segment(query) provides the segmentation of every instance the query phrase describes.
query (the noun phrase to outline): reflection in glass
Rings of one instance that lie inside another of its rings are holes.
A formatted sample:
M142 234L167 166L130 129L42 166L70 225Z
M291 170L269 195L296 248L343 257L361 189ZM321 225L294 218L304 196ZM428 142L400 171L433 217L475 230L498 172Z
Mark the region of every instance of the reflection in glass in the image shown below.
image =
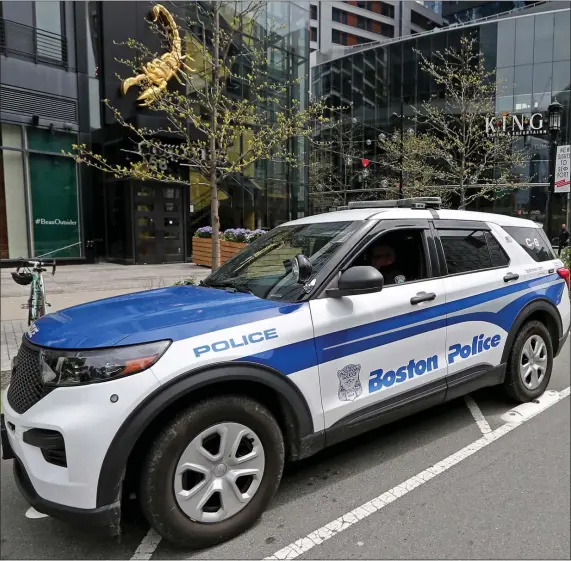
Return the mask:
M539 64L534 65L533 72L533 90L534 98L533 109L547 109L551 101L551 93L552 89L551 85L552 79L552 62Z
M554 25L554 14L543 14L535 17L534 52L534 63L539 63L551 61L553 53Z
M554 29L555 43L553 53L553 60L558 61L565 60L569 61L571 58L571 18L569 12L562 14L556 14Z
M563 91L567 91L571 90L571 63L570 59L565 61L561 61L553 63L553 94Z
M533 40L534 32L534 17L524 17L516 19L516 34L515 57L515 66L519 65L526 64L533 60L533 52L534 44Z
M163 188L163 197L168 199L168 198L172 199L173 198L179 198L180 194L180 190L176 188L170 187L167 187Z
M137 196L148 197L154 197L154 189L155 188L144 185L139 185L137 191Z
M138 226L143 227L151 227L153 224L153 219L148 217L138 217L137 222Z

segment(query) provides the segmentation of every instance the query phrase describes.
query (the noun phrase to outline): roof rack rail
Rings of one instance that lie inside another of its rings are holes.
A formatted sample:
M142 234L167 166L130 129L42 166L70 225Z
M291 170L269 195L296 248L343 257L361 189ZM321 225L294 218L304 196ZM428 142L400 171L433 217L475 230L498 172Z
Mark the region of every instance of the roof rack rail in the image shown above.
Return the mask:
M401 208L424 209L428 208L437 209L441 209L442 202L440 197L416 197L414 198L392 200L370 201L361 201L349 202L348 207L350 209L388 208Z

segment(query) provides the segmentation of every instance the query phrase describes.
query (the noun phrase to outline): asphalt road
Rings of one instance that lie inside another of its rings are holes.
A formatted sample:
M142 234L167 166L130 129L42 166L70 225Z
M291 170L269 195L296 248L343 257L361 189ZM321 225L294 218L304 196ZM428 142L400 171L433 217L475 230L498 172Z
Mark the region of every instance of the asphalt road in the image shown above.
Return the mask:
M394 501L296 558L306 559L570 559L571 498L570 493L570 397L566 398ZM303 462L288 466L273 505L252 530L221 546L196 552L176 550L146 534L148 527L141 521L132 522L119 542L49 518L28 519L25 515L27 508L12 479L11 462L1 462L1 559L262 559L275 553L482 438L482 434L463 398L327 450ZM471 395L494 434L503 429L502 415L513 406L494 388ZM549 389L560 391L570 386L570 346L568 341L556 363Z

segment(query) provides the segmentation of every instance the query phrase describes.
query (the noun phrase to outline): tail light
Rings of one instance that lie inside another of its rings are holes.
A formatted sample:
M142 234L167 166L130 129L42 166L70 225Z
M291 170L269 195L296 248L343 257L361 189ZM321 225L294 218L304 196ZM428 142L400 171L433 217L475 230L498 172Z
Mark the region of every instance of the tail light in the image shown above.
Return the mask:
M571 273L569 269L567 268L559 268L557 271L560 277L564 279L568 287L568 289L571 289Z

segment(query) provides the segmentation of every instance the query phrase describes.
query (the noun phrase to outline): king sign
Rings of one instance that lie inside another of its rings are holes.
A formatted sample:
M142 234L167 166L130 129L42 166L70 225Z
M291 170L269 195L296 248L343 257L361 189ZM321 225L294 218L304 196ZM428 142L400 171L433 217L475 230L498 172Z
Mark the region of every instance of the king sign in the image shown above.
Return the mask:
M511 136L534 135L541 135L546 133L544 117L542 113L535 113L529 116L515 114L511 115L505 111L499 116L485 117L485 129L487 134L492 135L507 135Z

